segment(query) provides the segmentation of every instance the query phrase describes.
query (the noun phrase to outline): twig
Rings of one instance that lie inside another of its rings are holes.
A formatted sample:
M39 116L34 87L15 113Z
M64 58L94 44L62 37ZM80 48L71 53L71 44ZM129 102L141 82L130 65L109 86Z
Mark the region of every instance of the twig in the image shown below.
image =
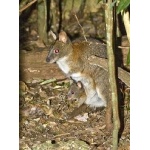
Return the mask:
M123 49L129 49L131 47L127 46L118 46L118 48Z
M65 134L60 134L53 137L54 138L56 138L62 136L69 135L71 133L63 133Z
M51 30L48 32L48 36L49 36L51 35L55 41L57 38L53 31Z
M78 23L82 30L85 41L87 42L87 37L86 39L85 33L82 26L81 25L75 13L74 14L74 15Z
M34 0L32 1L25 6L19 10L19 14L20 13L29 7L38 0Z
M115 14L115 10L114 12L115 7L115 4L113 8L112 9L111 4L115 1L111 0L108 0L106 5L105 12L106 25L107 35L107 45L108 63L109 81L110 81L112 101L113 117L113 150L117 150L118 148L118 134L120 127L119 111L118 108L118 95L116 82L116 78L115 73L116 75L115 68L115 60L114 51L112 51L116 48L113 45L113 39L115 39L116 34L117 33L113 32L115 27L114 26L115 17L114 19ZM114 16L113 14L114 13Z
M28 2L30 0L21 0L21 2L19 4L19 9L23 8Z

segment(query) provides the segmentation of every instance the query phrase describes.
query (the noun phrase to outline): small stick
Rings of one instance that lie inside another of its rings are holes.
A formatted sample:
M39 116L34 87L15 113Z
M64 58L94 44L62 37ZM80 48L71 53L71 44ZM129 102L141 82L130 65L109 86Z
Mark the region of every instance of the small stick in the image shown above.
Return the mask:
M19 10L19 14L20 13L29 7L38 0L34 0L32 1L25 6Z
M118 48L123 49L123 48L128 49L130 47L128 46L118 46Z
M85 37L85 33L82 26L81 25L75 13L74 14L74 15L78 23L82 30L85 41L87 42L87 38Z
M59 136L69 135L71 133L63 133L65 134L60 134L53 137L54 138L61 137Z

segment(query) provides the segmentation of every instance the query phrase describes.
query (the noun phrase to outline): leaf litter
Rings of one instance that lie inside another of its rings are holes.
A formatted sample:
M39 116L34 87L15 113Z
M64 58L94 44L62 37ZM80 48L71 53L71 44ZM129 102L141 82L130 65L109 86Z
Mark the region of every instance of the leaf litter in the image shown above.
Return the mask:
M71 112L77 108L76 102L67 99L67 94L70 86L69 80L59 81L52 79L40 82L34 83L24 83L20 82L24 87L20 86L20 90L27 91L20 95L20 150L28 150L32 149L47 150L55 149L57 150L66 149L70 150L75 149L82 149L80 150L89 149L112 149L112 133L108 133L106 130L105 119L105 110L95 110L87 107L85 111L78 115L73 119L67 120L66 117ZM128 113L124 113L124 126L122 131L120 135L119 145L119 149L122 150L129 149L130 141L130 110L128 109ZM122 111L126 112L127 110L126 108L129 107L129 95L126 94L130 92L127 89L125 96L126 102L119 108L123 109Z

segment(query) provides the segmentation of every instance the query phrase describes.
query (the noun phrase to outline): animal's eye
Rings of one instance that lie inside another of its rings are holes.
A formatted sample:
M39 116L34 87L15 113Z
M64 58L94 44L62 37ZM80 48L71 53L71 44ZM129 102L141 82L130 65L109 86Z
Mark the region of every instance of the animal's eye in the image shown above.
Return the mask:
M58 54L56 53L59 53L59 51L60 50L56 49L55 48L54 53Z

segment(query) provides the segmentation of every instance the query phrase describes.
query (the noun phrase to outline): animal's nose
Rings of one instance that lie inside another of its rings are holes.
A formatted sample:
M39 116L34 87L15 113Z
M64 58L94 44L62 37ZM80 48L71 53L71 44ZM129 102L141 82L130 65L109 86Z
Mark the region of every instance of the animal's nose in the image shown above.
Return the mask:
M50 62L50 58L48 56L46 59L46 62Z

